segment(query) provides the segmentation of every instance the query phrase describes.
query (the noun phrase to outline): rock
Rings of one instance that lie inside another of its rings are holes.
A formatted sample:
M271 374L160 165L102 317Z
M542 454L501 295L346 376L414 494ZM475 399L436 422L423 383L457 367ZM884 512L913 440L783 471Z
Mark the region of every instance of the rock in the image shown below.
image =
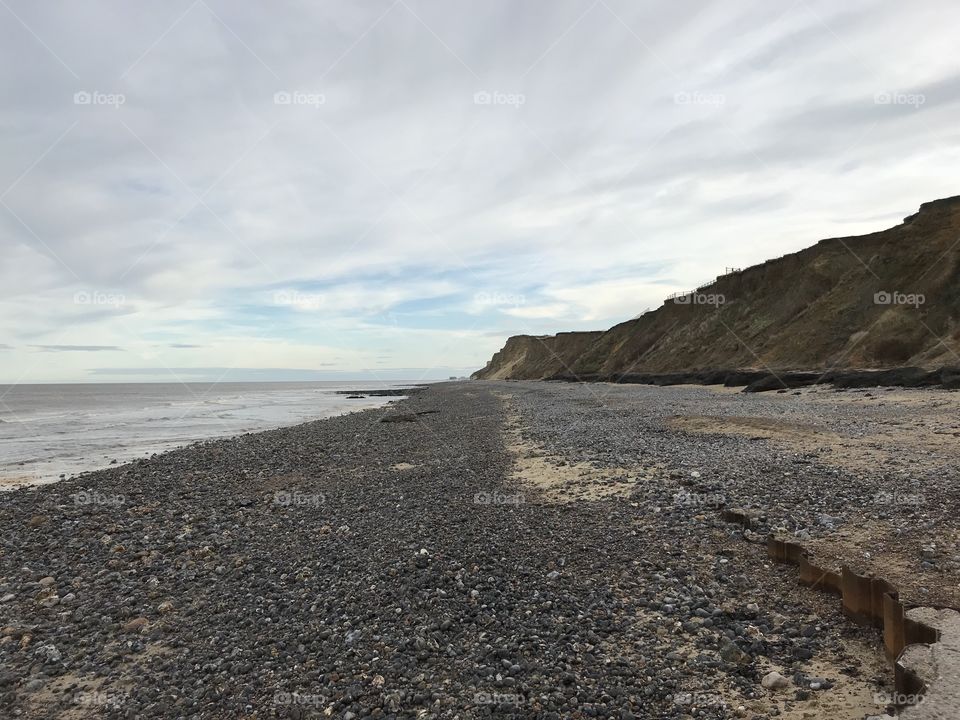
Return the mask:
M52 644L46 644L35 647L34 654L38 655L48 663L58 663L62 658L60 651Z
M148 619L144 617L138 617L128 621L122 625L122 630L127 633L136 632L142 632L148 627Z
M790 683L788 679L776 671L771 671L764 676L761 681L761 684L764 688L774 690L780 689L788 687Z
M56 581L52 576L47 576L38 581L41 587L47 587L55 585Z
M729 663L738 664L746 662L749 658L737 645L727 639L721 646L719 653L722 660Z
M811 703L825 700L806 679L784 690L759 687L766 672L812 652L829 656L847 627L832 597L823 618L809 618L810 603L772 562L703 500L723 493L730 508L748 507L760 542L777 526L785 539L798 527L822 537L821 514L842 518L851 525L883 508L868 500L878 488L926 477L913 462L875 472L891 475L882 482L869 472L833 474L825 456L798 464L796 452L740 434L678 435L663 420L686 413L720 418L745 413L762 418L789 405L789 422L811 422L807 399L718 393L691 389L541 385L432 387L425 391L444 416L417 416L423 423L378 424L380 416L426 408L421 400L265 432L212 440L96 473L82 483L110 498L121 491L129 501L121 508L67 502L78 481L0 495L0 519L15 530L0 536L0 648L0 670L14 673L0 689L0 717L26 717L53 692L47 715L67 712L80 678L102 681L88 691L124 695L121 707L72 708L114 719L231 717L363 719L541 717L545 719L780 717L818 710L784 705L808 692ZM515 461L500 433L512 431L511 403L536 456L571 482L546 490L524 488L513 475ZM901 543L919 570L921 548L937 541L938 565L946 566L960 551L939 538L949 512L930 502L899 524L923 531ZM809 393L832 410L813 420L832 430L850 421L852 435L864 430L856 405L817 388ZM684 483L698 506L680 509L669 498ZM526 492L525 503L472 503L480 490L499 500ZM860 697L878 687L866 674L848 680ZM63 659L52 665L34 647L53 641ZM599 411L590 389L609 393L614 412ZM22 531L35 513L51 518L40 532ZM61 592L60 607L42 611L35 603ZM841 678L839 667L824 663L820 677ZM922 579L934 592L943 578L931 571ZM281 509L271 499L275 492L289 493L290 503ZM679 468L677 478L638 468ZM139 668L144 679L127 686L124 676ZM416 472L393 472L400 462L416 462ZM719 688L739 699L722 708ZM627 493L591 498L590 490ZM630 487L617 486L623 467Z

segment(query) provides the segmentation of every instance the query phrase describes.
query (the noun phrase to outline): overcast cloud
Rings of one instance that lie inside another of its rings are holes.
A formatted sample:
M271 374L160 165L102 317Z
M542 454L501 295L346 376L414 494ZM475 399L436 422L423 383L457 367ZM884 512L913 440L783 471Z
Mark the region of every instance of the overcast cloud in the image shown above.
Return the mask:
M383 1L243 3L213 0L153 2L4 0L0 5L0 149L0 350L0 382L163 379L263 377L321 376L438 377L480 367L510 334L605 328L715 275L805 247L824 237L863 233L894 225L925 201L960 193L960 71L955 60L960 4L944 1L631 2L624 0L518 2Z

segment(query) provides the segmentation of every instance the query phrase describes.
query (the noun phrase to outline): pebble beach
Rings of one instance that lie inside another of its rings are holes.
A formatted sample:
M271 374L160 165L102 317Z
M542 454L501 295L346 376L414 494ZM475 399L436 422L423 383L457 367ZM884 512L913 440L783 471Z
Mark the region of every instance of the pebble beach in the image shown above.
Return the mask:
M31 718L676 718L859 718L884 711L894 683L876 632L848 622L835 598L798 586L795 570L769 562L760 535L781 532L896 573L910 594L951 598L956 589L958 535L948 469L955 466L952 445L921 447L903 432L951 423L953 394L942 391L839 393L822 389L749 396L721 389L506 382L458 382L433 385L387 406L272 431L215 440L44 486L20 488L0 495L0 716ZM858 436L850 418L887 416L900 425L901 439ZM720 508L750 507L760 520L752 531L722 521ZM885 450L896 456L894 465L875 460Z

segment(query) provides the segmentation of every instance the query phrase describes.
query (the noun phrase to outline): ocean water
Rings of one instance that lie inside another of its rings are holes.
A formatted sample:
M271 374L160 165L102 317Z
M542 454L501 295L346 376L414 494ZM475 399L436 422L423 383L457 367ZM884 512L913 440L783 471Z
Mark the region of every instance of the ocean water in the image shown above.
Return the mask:
M331 382L158 383L140 384L0 385L0 490L24 484L54 482L61 477L128 461L204 439L275 428L383 405L397 397L370 397L350 400L336 390L379 389L405 387L401 384L358 381L353 383Z

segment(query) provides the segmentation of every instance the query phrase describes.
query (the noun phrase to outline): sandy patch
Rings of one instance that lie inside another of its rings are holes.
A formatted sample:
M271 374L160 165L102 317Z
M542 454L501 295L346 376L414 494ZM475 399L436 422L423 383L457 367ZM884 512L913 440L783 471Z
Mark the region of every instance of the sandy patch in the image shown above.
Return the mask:
M105 710L109 708L122 708L127 696L123 691L114 690L106 691L101 689L104 682L103 678L67 673L51 680L38 690L26 693L25 702L30 717L40 717L56 711L57 720L84 720L88 718L102 718ZM61 705L63 698L69 698L69 703L65 706Z
M759 440L769 440L786 446L796 452L818 455L821 462L854 470L864 470L875 469L879 463L885 463L896 451L892 450L892 443L879 434L862 437L847 437L815 425L768 417L752 416L709 416L693 415L668 418L665 423L670 428L692 433L738 435Z
M934 389L869 389L838 392L830 386L803 389L783 394L763 394L764 399L773 401L775 405L751 403L752 396L729 397L730 415L683 415L665 419L667 427L691 433L736 435L780 444L795 452L817 455L822 463L855 471L875 471L878 466L889 463L918 470L939 469L955 464L960 457L960 393ZM738 415L747 407L753 412L763 407L764 415ZM790 415L802 410L802 421L791 420ZM843 417L850 417L854 422L845 425Z
M858 525L848 525L827 536L808 541L804 544L819 565L830 568L838 568L845 563L861 575L870 572L889 581L899 590L901 599L909 604L917 604L941 607L960 607L960 571L945 562L960 546L960 529L938 528L933 544L937 551L937 570L921 570L923 546L930 541L930 535L917 527L898 529L881 521L869 521Z
M514 459L513 479L520 484L533 490L549 502L564 503L582 500L598 500L614 497L629 498L636 483L653 479L656 469L613 467L601 467L589 462L569 462L561 457L550 454L541 447L522 437L520 415L512 408L509 395L496 393L507 408L507 421L505 429L505 442Z
M775 670L791 680L791 685L785 689L766 692L768 696L758 699L730 699L733 708L744 707L750 717L754 713L775 716L784 720L808 720L821 718L835 720L862 720L866 715L883 713L884 706L876 701L880 690L868 680L889 675L889 668L874 646L860 639L843 639L839 652L831 652L790 668L768 666L763 673ZM810 690L807 700L797 700L795 694L798 687L792 683L794 672L801 672L809 677L823 678L832 682L834 686L828 690Z
M24 475L0 475L0 492L14 490L22 487L52 484L60 479L56 477L48 478L42 478L38 476Z
M301 485L304 479L303 475L297 471L293 472L272 476L263 481L263 488L270 490L281 490L287 488Z
M761 438L796 439L802 440L812 435L826 436L831 434L812 425L756 416L710 416L697 415L693 416L679 416L668 419L668 424L679 429L696 432L738 434Z

